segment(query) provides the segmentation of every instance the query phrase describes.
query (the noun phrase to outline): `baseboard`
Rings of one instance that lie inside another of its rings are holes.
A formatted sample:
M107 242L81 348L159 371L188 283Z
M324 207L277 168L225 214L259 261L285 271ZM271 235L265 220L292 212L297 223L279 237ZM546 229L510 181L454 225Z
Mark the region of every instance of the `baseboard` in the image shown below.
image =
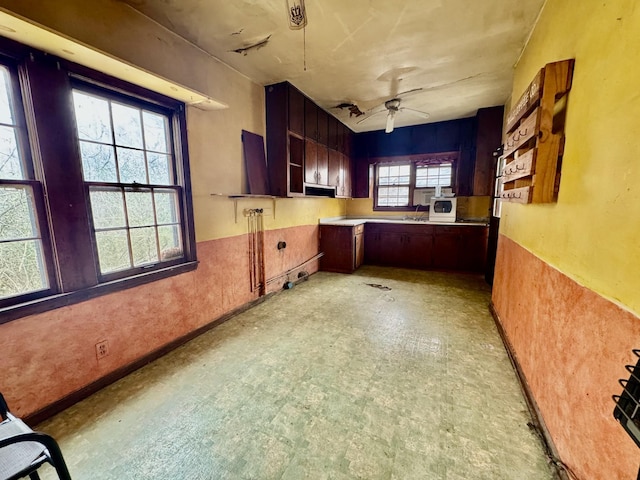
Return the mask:
M489 310L493 318L506 350L513 367L516 373L527 403L528 408L534 423L534 426L540 435L547 455L550 461L555 467L560 479L565 480L570 480L570 478L562 466L563 465L550 433L547 428L524 373L520 365L514 350L505 332L493 302L489 303Z
M68 408L91 395L161 357L208 331L224 323L235 316L246 311L263 302L281 291L274 291L247 303L227 313L205 325L194 330L185 335L174 340L160 348L149 353L139 359L112 372L32 414L22 418L26 423L32 427Z

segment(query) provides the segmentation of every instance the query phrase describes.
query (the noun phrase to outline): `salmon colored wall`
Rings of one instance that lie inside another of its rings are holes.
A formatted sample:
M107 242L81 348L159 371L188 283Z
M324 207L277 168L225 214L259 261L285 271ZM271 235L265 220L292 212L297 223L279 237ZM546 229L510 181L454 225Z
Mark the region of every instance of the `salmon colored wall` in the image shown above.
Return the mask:
M15 413L22 416L31 414L95 381L119 368L127 365L258 297L250 288L248 244L247 234L199 243L197 247L200 264L196 271L180 275L41 314L19 319L0 326L0 369L3 373L0 388ZM318 253L318 225L274 230L265 233L265 261L268 278L295 267ZM95 344L103 340L109 341L109 356L97 361ZM316 273L319 264L316 260L303 268L308 274ZM270 284L269 291L280 290L287 277ZM279 252L276 247L278 240L287 241L287 248ZM294 270L291 280L296 280L298 270Z
M612 416L614 405L610 395L622 392L617 378L629 377L623 365L636 362L630 350L639 347L640 319L631 313L571 279L510 239L501 234L493 288L493 302L505 331L510 341L562 460L582 479L635 479L638 471L638 454L636 445Z
M613 418L611 395L621 393L616 379L628 376L623 365L636 362L630 349L639 347L640 331L640 250L638 244L640 209L639 167L640 141L640 94L640 68L634 60L639 54L640 9L634 0L609 0L605 2L584 2L579 7L567 0L548 0L514 73L513 99L518 99L538 70L549 62L575 57L575 73L567 104L566 139L558 203L542 205L503 205L493 296L494 306L562 459L583 479L635 478L638 470L637 447Z
M18 415L29 415L120 368L133 362L256 298L258 292L251 292L249 279L248 226L242 211L246 208L264 208L266 276L270 279L318 254L318 218L345 215L345 201L337 199L280 199L272 200L244 199L237 201L237 222L234 201L227 196L247 191L241 139L242 129L265 135L264 88L140 14L122 2L111 0L59 0L53 3L34 0L0 0L0 10L14 14L26 21L104 54L225 103L229 108L207 112L193 107L187 107L187 123L198 259L200 263L196 271L0 325L0 388ZM95 357L95 343L105 339L109 342L110 354L99 362ZM280 290L287 276L277 279L269 285L269 291ZM302 268L309 274L318 270L316 261ZM279 239L287 242L286 250L278 251L276 246ZM11 35L15 40L29 41L18 31ZM50 50L56 54L56 42L50 42ZM295 269L289 279L298 277Z

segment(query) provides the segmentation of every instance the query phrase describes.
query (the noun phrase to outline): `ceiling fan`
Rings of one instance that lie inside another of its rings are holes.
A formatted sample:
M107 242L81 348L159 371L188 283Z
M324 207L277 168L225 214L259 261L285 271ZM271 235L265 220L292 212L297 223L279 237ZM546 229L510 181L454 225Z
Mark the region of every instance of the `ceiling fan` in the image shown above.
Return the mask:
M390 133L394 130L395 117L400 112L406 111L414 113L425 119L429 118L429 113L424 112L406 107L401 107L401 102L400 98L393 98L384 102L385 109L376 112L355 123L359 124L381 113L387 112L387 116L385 133Z

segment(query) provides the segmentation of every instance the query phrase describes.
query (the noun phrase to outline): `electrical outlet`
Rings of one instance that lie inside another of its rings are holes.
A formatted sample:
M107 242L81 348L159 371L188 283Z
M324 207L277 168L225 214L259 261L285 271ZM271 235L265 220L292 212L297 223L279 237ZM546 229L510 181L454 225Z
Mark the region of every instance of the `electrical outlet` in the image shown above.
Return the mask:
M104 340L99 342L95 344L96 350L96 356L98 360L99 360L109 355L109 345L107 340Z

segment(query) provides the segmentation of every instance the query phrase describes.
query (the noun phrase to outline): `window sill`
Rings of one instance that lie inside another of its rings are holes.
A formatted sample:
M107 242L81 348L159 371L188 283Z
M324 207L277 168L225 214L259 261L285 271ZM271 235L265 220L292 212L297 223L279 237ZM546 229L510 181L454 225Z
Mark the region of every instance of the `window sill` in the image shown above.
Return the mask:
M54 295L0 309L0 325L22 317L40 313L78 303L104 295L135 287L180 274L195 270L198 264L197 260L141 274L127 278L104 283L85 289L72 292Z

